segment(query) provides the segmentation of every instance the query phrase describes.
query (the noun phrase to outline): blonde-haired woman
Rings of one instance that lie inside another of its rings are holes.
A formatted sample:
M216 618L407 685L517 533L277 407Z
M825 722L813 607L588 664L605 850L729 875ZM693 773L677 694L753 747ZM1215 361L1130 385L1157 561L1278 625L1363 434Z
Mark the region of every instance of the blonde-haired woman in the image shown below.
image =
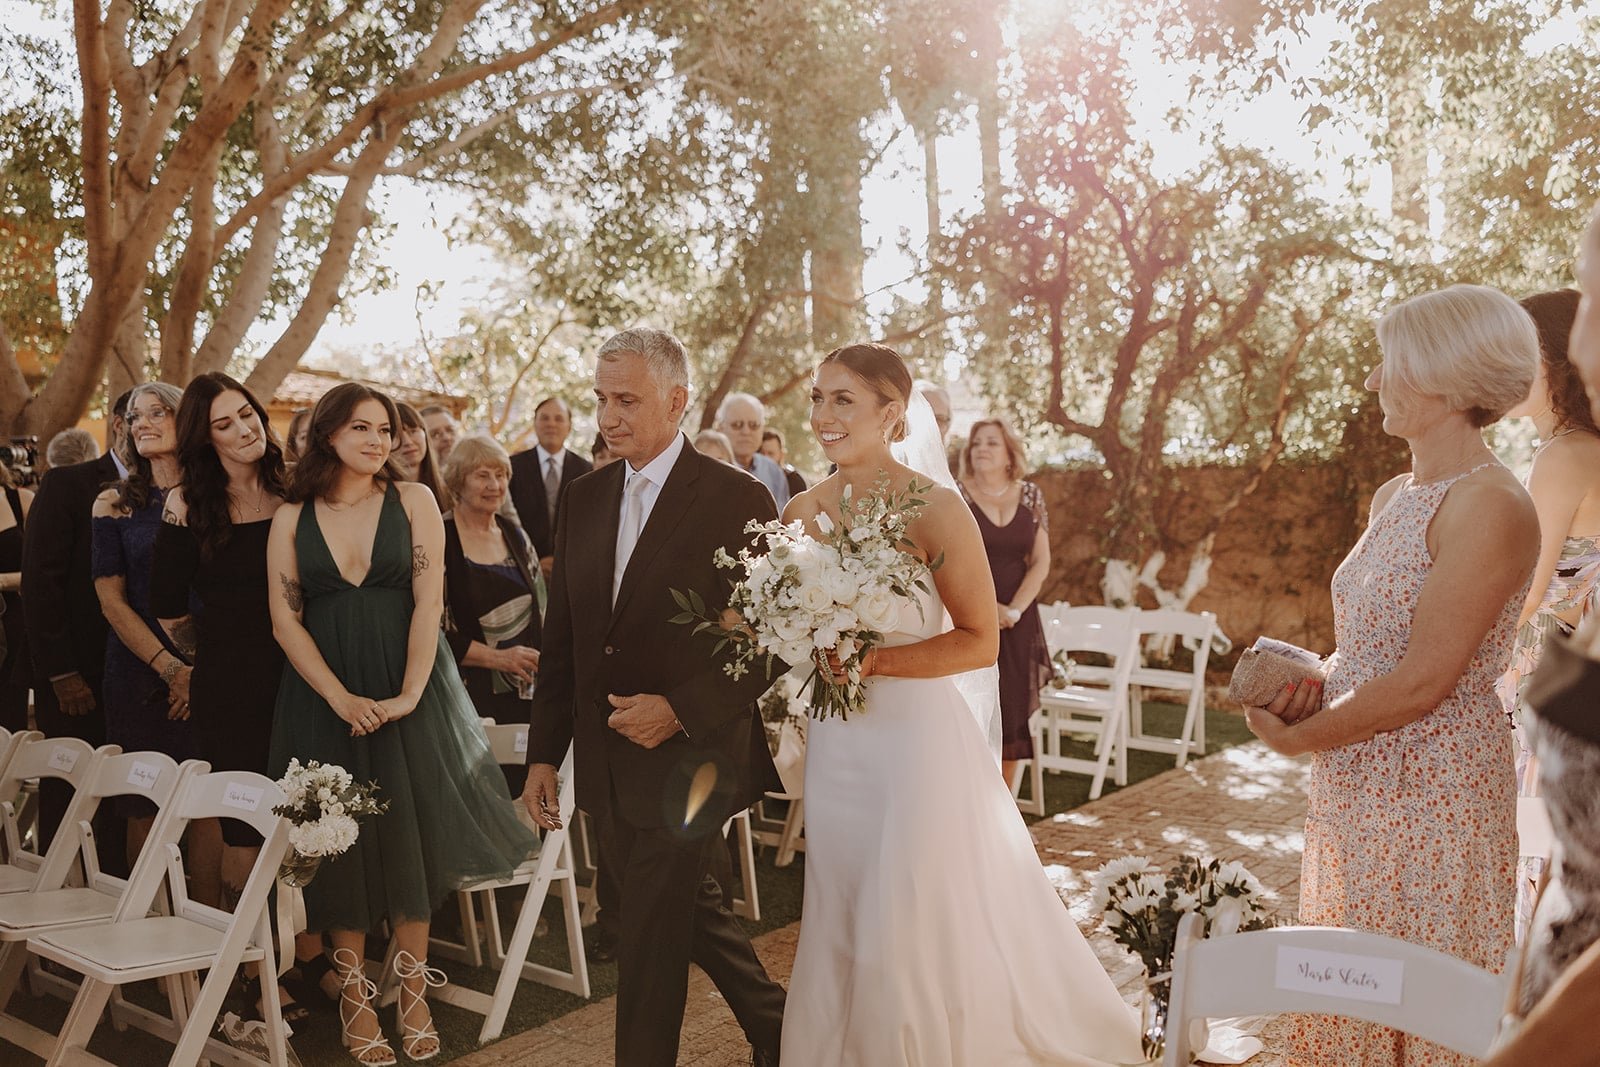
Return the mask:
M1039 486L1025 479L1025 457L1020 440L1003 418L988 418L974 422L961 455L961 493L976 518L993 575L1000 641L997 663L1000 689L1002 774L1010 785L1020 762L1034 756L1029 720L1039 706L1039 693L1052 669L1036 601L1050 568L1047 509Z
M472 435L457 441L444 468L444 482L456 506L444 519L446 638L479 716L504 724L529 722L533 687L539 664L542 635L538 562L526 532L501 510L508 497L512 466L507 452L488 435ZM504 768L512 795L521 794L526 769Z
M1383 358L1365 383L1378 394L1385 432L1408 441L1413 469L1383 485L1373 499L1368 528L1336 572L1332 584L1337 650L1327 663L1326 683L1284 690L1269 707L1248 709L1250 729L1280 753L1312 755L1299 918L1304 923L1370 930L1444 951L1492 971L1501 969L1513 940L1516 803L1511 734L1495 686L1510 660L1516 625L1539 549L1539 521L1525 490L1489 451L1481 431L1528 395L1539 346L1533 322L1514 300L1485 286L1455 286L1398 304L1376 325ZM1466 1064L1472 1060L1382 1026L1323 1016L1304 1016L1292 1035L1294 1063L1367 1067Z

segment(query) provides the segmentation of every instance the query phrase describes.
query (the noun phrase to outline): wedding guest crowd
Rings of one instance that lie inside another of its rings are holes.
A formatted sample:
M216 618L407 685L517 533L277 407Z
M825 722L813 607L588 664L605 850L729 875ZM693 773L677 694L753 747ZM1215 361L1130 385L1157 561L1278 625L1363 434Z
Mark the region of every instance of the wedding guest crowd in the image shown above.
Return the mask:
M305 890L312 932L297 939L286 1016L336 1002L346 1047L365 1065L394 1063L363 967L367 931L389 924L401 1051L417 1060L440 1050L427 1001L429 920L457 884L517 866L537 844L511 807L528 772L495 765L476 722L531 723L557 531L572 482L618 458L598 435L586 460L568 448L574 413L564 398L549 395L534 409L534 446L513 454L436 403L419 410L362 384L343 383L291 418L281 447L262 403L234 378L212 372L187 384L140 383L110 406L105 452L81 429L55 436L36 496L0 472L0 579L5 647L0 667L0 726L35 726L47 733L207 760L212 767L281 775L291 758L337 763L378 784L391 810ZM1600 871L1592 781L1600 756L1592 712L1600 680L1600 208L1580 248L1579 287L1515 300L1485 286L1457 285L1398 303L1376 325L1382 359L1368 377L1390 434L1408 443L1413 469L1378 489L1366 529L1332 579L1336 645L1322 676L1247 712L1250 729L1276 751L1311 757L1299 921L1383 932L1499 971L1533 900L1516 905L1516 791L1546 797L1565 849L1525 943L1530 962L1519 997L1529 1049L1559 1049L1596 985ZM917 382L959 464L959 488L984 540L998 621L1003 774L1034 755L1028 724L1051 667L1037 602L1051 565L1048 514L1019 438L1003 418L979 418L964 439L950 439L951 401L942 386ZM692 446L758 480L779 508L807 487L756 395L728 393ZM1291 1040L1296 1063L1469 1062L1384 1027L1320 1016L1297 1019ZM191 825L186 843L193 898L218 905L252 870L261 839L238 823L213 820ZM151 809L124 797L95 820L103 869L125 874L151 828ZM1506 415L1531 419L1539 440L1525 489L1490 452L1483 431ZM619 884L599 855L600 960L620 952ZM47 842L65 812L69 790L47 780L40 789L41 833Z

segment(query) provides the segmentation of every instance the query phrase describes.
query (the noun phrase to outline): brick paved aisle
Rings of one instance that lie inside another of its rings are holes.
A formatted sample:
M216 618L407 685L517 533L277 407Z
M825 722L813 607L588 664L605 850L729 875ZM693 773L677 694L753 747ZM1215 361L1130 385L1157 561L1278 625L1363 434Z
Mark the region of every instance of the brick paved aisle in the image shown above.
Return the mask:
M1256 743L1221 752L1146 780L1032 827L1043 863L1064 865L1080 889L1071 911L1125 997L1134 1003L1140 983L1140 966L1089 921L1087 876L1107 859L1139 853L1164 866L1183 853L1240 860L1276 895L1274 910L1281 921L1293 920L1298 897L1306 764L1278 756ZM556 1063L580 1067L610 1065L615 1006L609 998L454 1061L458 1067L533 1067ZM705 975L696 969L691 976L679 1063L699 1067L731 1067L749 1062L749 1049L738 1026ZM797 924L765 934L754 943L770 974L786 984L799 931ZM1273 1053L1274 1029L1264 1035L1269 1050L1250 1061L1251 1067L1275 1067L1283 1061Z

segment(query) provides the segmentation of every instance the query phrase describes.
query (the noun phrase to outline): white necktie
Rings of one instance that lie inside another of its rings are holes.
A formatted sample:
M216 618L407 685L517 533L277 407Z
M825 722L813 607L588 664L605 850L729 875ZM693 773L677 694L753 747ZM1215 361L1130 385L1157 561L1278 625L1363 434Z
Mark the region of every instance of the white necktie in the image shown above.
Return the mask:
M556 509L560 486L560 474L555 457L550 457L547 462L544 478L544 485L546 496L547 518L550 529L554 531Z
M625 570L638 540L643 522L643 493L650 484L649 479L639 474L630 474L624 493L615 562L613 584L613 605L615 604Z

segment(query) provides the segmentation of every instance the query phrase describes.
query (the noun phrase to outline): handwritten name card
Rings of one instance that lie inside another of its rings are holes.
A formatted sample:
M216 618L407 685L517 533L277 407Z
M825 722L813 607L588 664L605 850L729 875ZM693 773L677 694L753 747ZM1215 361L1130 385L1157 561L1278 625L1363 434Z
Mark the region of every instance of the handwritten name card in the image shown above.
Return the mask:
M152 790L159 780L161 771L159 766L151 763L140 761L134 761L131 766L126 780L128 784L145 791Z
M64 746L57 746L52 751L47 763L51 769L66 773L71 773L78 759L79 753Z
M1284 946L1277 949L1275 984L1277 988L1333 997L1399 1005L1402 1001L1404 961L1382 957L1348 954Z
M257 811L263 794L262 788L249 786L239 782L227 782L221 801L223 805L246 811Z
M514 751L517 753L526 753L528 748L528 730L520 730L515 734L514 741Z

